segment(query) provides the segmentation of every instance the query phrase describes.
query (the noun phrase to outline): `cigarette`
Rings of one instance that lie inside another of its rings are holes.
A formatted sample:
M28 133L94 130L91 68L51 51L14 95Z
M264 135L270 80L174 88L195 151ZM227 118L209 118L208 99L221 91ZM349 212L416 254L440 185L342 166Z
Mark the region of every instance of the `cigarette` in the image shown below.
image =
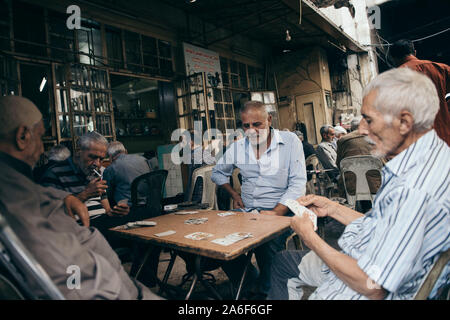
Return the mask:
M98 177L102 178L102 175L95 169L93 169L93 171L97 176L98 174Z

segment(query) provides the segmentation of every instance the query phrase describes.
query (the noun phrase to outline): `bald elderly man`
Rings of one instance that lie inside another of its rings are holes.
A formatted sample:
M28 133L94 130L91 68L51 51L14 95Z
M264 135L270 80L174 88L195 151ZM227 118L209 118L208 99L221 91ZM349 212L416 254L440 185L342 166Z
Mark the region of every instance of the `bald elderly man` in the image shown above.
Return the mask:
M22 97L7 96L0 98L0 166L0 204L1 212L20 239L44 269L64 296L68 299L104 299L111 300L158 299L160 298L138 282L132 280L124 270L118 257L97 229L79 226L72 217L78 215L85 225L89 225L89 215L86 207L78 198L64 191L35 184L32 179L32 169L44 150L42 139L45 130L40 112L32 102ZM68 277L73 274L66 272L77 265L80 271L80 289L70 289L67 285ZM39 294L39 287L33 289Z

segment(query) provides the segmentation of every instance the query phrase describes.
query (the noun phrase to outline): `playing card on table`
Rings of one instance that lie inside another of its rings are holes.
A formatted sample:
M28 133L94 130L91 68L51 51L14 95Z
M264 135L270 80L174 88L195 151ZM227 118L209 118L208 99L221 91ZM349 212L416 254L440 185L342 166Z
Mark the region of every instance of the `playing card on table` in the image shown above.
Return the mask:
M183 223L188 224L196 224L194 225L202 224L208 221L208 218L190 218L192 219L188 219Z
M238 241L251 237L253 237L254 236L250 233L246 232L238 232L236 233L230 234L225 237L231 239Z
M213 236L213 234L202 232L196 232L185 236L185 238L191 239L194 240L204 240Z
M168 236L176 233L177 232L173 230L169 230L167 231L155 234L153 235L160 237Z
M210 242L212 242L223 246L227 246L232 244L236 242L235 240L224 238L217 238L219 239L215 239Z
M176 214L174 215L184 215L195 214L199 212L197 211L178 211L174 213Z
M157 223L153 221L148 221L144 220L142 221L138 221L130 222L124 225L119 226L114 228L116 230L125 230L142 227L148 227L155 226Z
M223 238L219 238L211 241L212 242L220 245L227 246L239 241L254 236L250 233L244 232L239 232L231 234L230 234Z
M218 216L223 217L234 215L237 213L230 211L227 212L222 212L217 214Z

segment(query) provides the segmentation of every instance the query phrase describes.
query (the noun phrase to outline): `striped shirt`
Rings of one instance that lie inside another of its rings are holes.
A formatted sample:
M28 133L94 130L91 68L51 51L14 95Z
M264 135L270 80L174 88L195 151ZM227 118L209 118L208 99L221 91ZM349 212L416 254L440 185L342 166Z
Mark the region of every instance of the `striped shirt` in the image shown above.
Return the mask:
M73 162L72 158L68 158L67 160L57 162L46 170L39 181L40 185L49 186L69 192L76 195L85 190L86 187L89 183L89 179ZM106 212L100 202L100 196L98 197L91 198L84 202L88 209L90 218L92 219L98 217ZM106 198L106 194L102 198Z
M356 260L360 268L376 283L388 291L386 299L412 299L419 289L428 273L441 254L450 247L450 218L449 214L450 194L449 182L450 162L450 149L444 141L439 138L433 129L385 165L382 171L382 185L375 198L373 209L363 217L355 220L347 226L338 243L343 252ZM344 283L324 265L322 270L326 275L325 281L316 291L319 297L325 299L368 299L353 290ZM449 282L449 267L448 263L429 297L433 297L440 285Z

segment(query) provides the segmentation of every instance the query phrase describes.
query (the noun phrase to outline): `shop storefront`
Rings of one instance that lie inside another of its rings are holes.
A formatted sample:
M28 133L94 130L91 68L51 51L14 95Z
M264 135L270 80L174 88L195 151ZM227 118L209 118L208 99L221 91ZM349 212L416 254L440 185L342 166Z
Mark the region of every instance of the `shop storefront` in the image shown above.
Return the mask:
M177 128L193 129L194 121L201 121L203 132L214 127L222 132L240 127L239 110L244 103L254 97L269 104L275 119L274 126L278 127L276 100L275 92L264 92L268 85L263 66L256 61L245 63L217 52L213 52L217 61L217 74L201 71L197 72L184 68L189 64L182 52L186 43L179 43L176 39L151 33L144 28L124 26L119 23L111 23L112 17L105 18L100 14L83 12L80 29L69 29L66 24L69 15L51 6L42 6L20 1L0 0L1 11L0 20L0 94L15 94L30 98L43 113L46 132L44 139L46 149L57 144L63 144L74 150L77 138L87 131L97 131L109 139L122 141L131 153L155 150L157 146L170 143L171 132ZM203 49L190 44L191 48Z

